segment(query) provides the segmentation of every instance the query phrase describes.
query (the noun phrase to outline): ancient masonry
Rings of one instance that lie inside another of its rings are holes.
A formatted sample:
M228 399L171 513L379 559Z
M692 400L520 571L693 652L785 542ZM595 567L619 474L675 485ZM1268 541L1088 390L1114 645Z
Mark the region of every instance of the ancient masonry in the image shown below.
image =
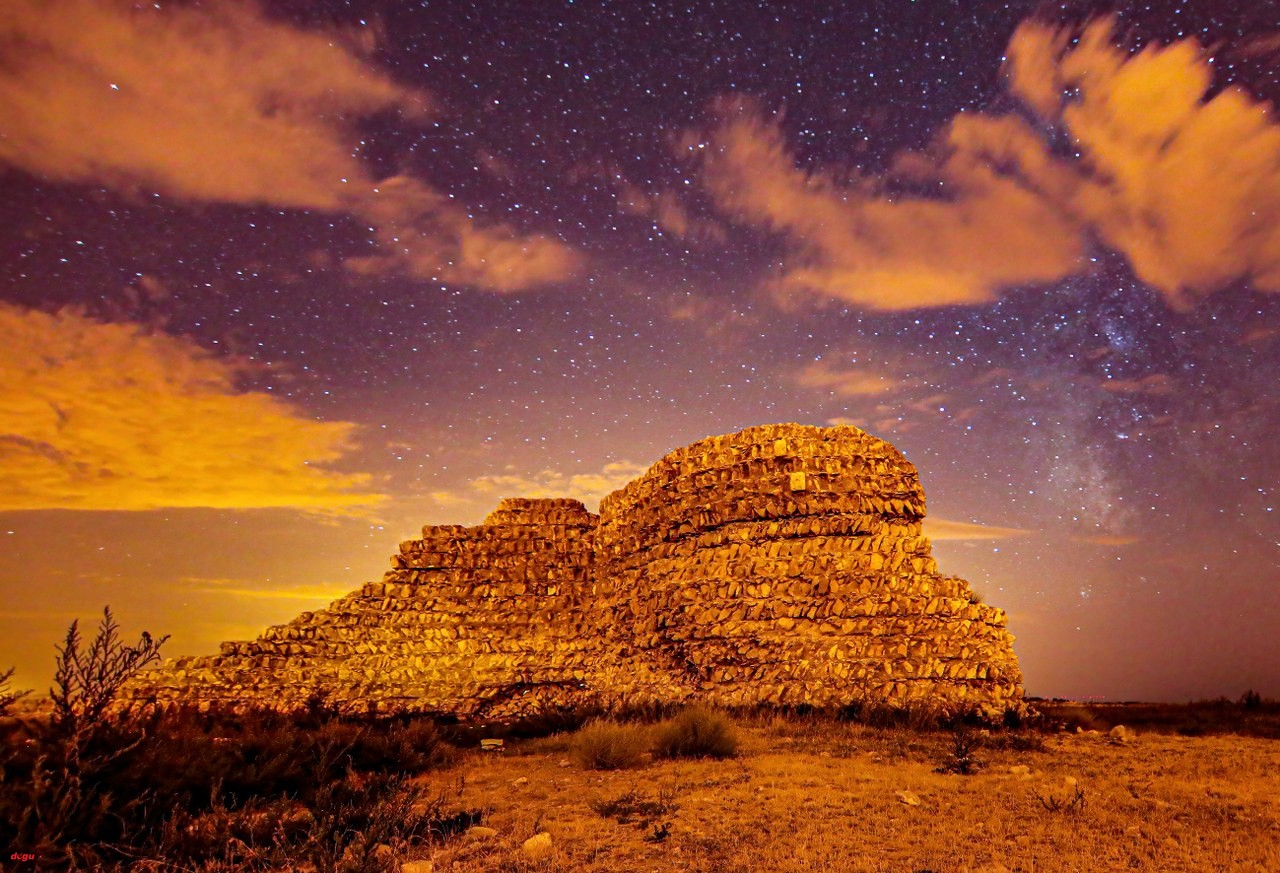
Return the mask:
M1003 611L978 602L963 579L939 575L921 526L926 503L916 470L892 445L850 426L823 428L788 424L754 427L732 435L708 438L668 454L634 482L603 499L598 517L574 499L505 499L480 527L428 526L420 539L402 543L383 579L249 641L223 643L221 655L169 660L127 688L128 699L293 708L318 694L347 710L423 711L474 719L509 718L555 707L697 700L719 705L928 705L951 713L972 712L994 717L1022 707L1022 681Z

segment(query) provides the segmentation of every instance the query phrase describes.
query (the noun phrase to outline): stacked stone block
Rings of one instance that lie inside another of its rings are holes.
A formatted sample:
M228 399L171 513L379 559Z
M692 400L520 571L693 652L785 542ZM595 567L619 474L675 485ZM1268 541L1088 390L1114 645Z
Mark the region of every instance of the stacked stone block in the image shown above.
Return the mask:
M256 641L223 643L220 655L171 660L128 689L131 698L296 709L319 697L347 711L428 712L464 717L501 716L567 703L582 696L587 664L595 659L597 630L580 604L591 575L595 518L576 500L505 499L480 527L427 526L421 539L401 543L389 573L318 612L303 613L288 624L269 628Z
M609 581L617 608L618 645L659 661L670 672L679 673L700 698L725 705L771 704L837 706L858 702L931 705L949 711L979 710L990 714L1020 705L1021 681L1003 611L977 603L964 580L939 575L921 526L926 503L915 468L892 446L853 427L818 428L782 424L704 440L667 455L639 479L604 500L597 535L601 577Z
M599 519L574 500L505 499L480 527L428 526L420 539L402 543L389 573L318 612L306 613L250 642L224 643L221 655L169 661L128 688L132 699L294 708L319 695L349 710L424 711L475 719L510 717L589 702L610 705L695 699L726 705L926 704L950 712L976 711L992 716L1021 707L1021 679L1002 611L976 602L964 580L940 575L921 527L926 502L915 468L892 446L855 428L772 425L707 439L668 454L641 477L603 500Z

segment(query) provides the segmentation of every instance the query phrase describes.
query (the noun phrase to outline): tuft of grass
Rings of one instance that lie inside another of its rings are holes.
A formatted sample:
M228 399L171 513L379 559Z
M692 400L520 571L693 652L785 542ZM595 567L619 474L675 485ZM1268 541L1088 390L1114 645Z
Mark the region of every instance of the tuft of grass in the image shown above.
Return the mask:
M640 764L649 748L649 739L646 731L641 726L624 724L609 720L596 720L589 723L574 735L571 742L571 749L576 760L584 768L598 770L613 770L634 767Z
M659 758L698 758L705 757L722 759L736 756L739 746L736 729L733 723L725 716L702 707L691 707L673 718L660 724L657 729L654 751Z

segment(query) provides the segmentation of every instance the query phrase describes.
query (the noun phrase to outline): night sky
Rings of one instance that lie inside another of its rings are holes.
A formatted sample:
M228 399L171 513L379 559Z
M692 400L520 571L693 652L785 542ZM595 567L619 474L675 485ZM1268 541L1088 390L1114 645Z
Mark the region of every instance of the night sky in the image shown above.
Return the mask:
M921 471L938 562L1007 612L1030 695L1171 701L1280 691L1280 511L1280 8L1257 0L1120 5L875 0L853 3L432 2L4 0L0 23L0 667L16 665L18 686L48 688L56 643L73 618L92 625L108 603L128 633L169 633L168 655L209 653L381 577L397 544L429 523L479 523L501 496L575 496L591 507L675 447L761 423L854 424L897 445Z

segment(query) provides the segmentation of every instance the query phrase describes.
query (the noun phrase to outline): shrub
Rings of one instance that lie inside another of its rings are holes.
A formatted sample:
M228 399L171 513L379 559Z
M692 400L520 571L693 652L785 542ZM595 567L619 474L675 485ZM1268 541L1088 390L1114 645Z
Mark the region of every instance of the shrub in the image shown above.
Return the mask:
M938 729L946 719L943 712L927 702L915 701L903 706L877 701L855 701L842 709L837 717L841 720L855 722L875 729L891 729L904 728L913 732L926 732Z
M707 757L721 759L736 756L738 749L738 742L734 725L729 719L722 715L701 707L692 707L658 726L655 748L655 755L666 758L686 758Z
M10 681L15 671L13 667L0 674L0 717L7 716L13 703L30 693L26 690L20 691L13 690L10 685Z
M297 720L269 711L237 712L231 708L125 709L116 702L119 689L139 670L157 658L163 641L144 633L137 645L124 644L108 608L95 638L84 642L74 622L58 650L53 720L30 726L9 727L0 758L0 842L27 847L52 869L100 870L109 873L138 869L173 869L251 873L294 868L298 859L317 873L368 873L393 869L393 856L416 844L458 833L482 819L484 810L455 809L442 795L424 808L407 774L443 764L453 751L431 719L359 722L339 718L321 697ZM7 690L11 671L0 671L0 708L17 697Z
M129 647L118 636L118 626L107 606L97 633L86 649L82 650L77 620L71 623L63 646L58 649L55 674L56 688L52 690L55 725L62 734L81 737L93 732L108 721L108 714L121 686L147 665L159 659L161 646L169 639L168 634L157 641L144 631L138 644Z
M659 786L656 797L650 797L636 789L629 790L615 798L604 800L596 800L591 803L591 808L600 816L614 819L620 824L636 823L642 828L647 828L653 821L668 818L680 808L676 800L676 790L674 786Z
M610 720L597 720L589 723L574 735L571 746L574 756L580 765L588 769L611 770L638 766L649 746L648 738L644 729L636 725L621 724Z
M971 775L982 765L973 754L983 745L983 736L962 726L953 733L949 753L935 770L935 772L962 775Z
M1033 730L1002 730L983 735L981 745L985 748L995 751L1010 751L1022 753L1027 752L1041 753L1049 751L1042 734Z
M368 726L355 737L350 752L351 766L360 771L414 773L443 766L452 760L453 751L434 722L429 719L415 719L406 722L374 723Z
M30 846L42 858L76 865L78 859L92 868L99 858L93 847L122 839L145 809L156 807L146 786L132 792L123 787L146 735L127 719L111 711L118 689L144 666L157 659L166 637L156 641L145 632L137 645L129 647L117 635L118 628L108 607L95 637L82 649L77 622L72 623L56 660L53 720L39 730L31 746L5 762L14 772L0 801L0 829L12 835L16 844Z

